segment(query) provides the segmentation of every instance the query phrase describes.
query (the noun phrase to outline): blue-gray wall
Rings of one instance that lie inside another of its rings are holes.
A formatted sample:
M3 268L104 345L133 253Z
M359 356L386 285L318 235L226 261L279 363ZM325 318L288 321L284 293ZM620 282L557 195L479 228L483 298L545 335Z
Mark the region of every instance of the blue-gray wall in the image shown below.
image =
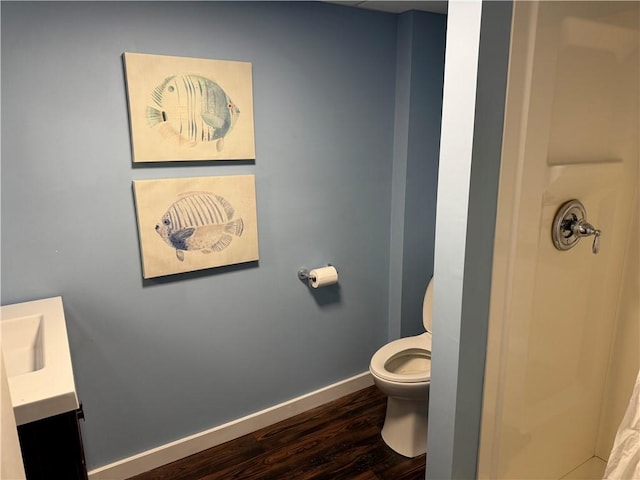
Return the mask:
M492 263L508 67L512 13L512 2L484 0L480 2L450 2L448 10L446 67L442 121L441 153L439 174L435 253L434 315L432 351L432 368L429 409L431 413L428 434L429 458L425 478L464 480L477 477L477 469L492 272Z
M389 337L393 339L423 333L422 302L426 286L433 272L437 180L438 170L446 21L445 16L412 10L398 16L396 75L396 112L393 168L392 174L391 223L389 288Z
M402 302L402 316L401 337L421 334L424 330L422 319L422 303L427 284L433 273L437 184L439 152L446 23L442 16L419 12L409 12L411 19L412 42L411 47L411 82L409 108L406 186L404 220Z
M389 297L390 240L394 153L397 16L312 2L2 2L2 65L1 304L63 295L77 388L88 418L82 429L90 469L223 423L367 370L371 354L388 339ZM132 165L121 53L126 51L252 62L257 159L251 162ZM131 181L136 179L223 175L256 174L260 262L147 281L142 280ZM311 292L296 278L297 269L333 262L340 271L340 285ZM433 15L442 26L431 31L432 41L442 45L444 17ZM440 96L441 79L423 87ZM439 118L430 118L428 128L439 129ZM435 195L433 183L425 186L426 196ZM430 59L436 69L442 69L441 58ZM413 188L405 176L407 200Z

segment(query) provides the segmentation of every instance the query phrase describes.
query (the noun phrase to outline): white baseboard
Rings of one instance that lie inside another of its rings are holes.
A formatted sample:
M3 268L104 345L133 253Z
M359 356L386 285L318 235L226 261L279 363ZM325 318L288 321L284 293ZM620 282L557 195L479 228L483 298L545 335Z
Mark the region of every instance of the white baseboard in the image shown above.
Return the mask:
M240 437L247 434L289 418L306 411L367 387L373 385L373 379L368 371L355 376L239 419L149 450L87 472L90 480L122 480L139 474Z

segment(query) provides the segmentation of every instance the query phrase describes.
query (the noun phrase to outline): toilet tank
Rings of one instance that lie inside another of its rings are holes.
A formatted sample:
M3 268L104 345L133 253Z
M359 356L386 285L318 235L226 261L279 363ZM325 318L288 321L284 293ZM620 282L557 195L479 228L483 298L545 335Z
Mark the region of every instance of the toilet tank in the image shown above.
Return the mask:
M432 320L433 298L433 278L431 278L428 283L425 293L423 301L423 324L427 332L432 333Z

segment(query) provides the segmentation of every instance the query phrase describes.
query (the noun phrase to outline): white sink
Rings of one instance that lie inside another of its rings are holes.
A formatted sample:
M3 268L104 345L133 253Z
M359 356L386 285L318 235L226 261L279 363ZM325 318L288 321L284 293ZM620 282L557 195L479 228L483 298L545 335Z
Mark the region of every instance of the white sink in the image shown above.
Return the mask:
M31 422L76 409L79 407L74 381L64 313L61 296L47 299L4 306L0 307L0 325L1 329L0 342L7 372L10 394L17 425Z
M2 322L1 329L3 353L8 376L15 376L39 370L44 367L43 342L43 319L42 315L35 315L26 317L7 319Z

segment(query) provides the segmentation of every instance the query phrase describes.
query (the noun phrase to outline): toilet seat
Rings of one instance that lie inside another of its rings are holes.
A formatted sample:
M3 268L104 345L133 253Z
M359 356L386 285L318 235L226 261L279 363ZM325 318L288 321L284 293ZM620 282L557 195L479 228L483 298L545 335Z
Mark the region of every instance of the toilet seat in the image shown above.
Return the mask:
M370 363L370 369L373 374L384 380L401 383L411 383L426 382L430 381L431 361L431 334L427 332L420 335L398 339L387 344L381 347L373 356ZM388 370L387 365L392 361L399 358L412 355L419 357L428 357L428 368L416 373L405 373L399 374Z

